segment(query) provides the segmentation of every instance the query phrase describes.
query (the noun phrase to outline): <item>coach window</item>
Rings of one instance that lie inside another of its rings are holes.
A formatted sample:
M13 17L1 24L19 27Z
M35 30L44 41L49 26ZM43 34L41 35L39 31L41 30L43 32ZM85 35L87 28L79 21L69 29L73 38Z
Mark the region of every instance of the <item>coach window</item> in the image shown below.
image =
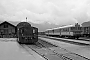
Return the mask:
M62 30L65 31L65 29Z
M67 28L67 31L69 31L69 28Z
M67 28L65 28L65 33L67 30Z
M71 30L74 30L73 26L72 28L71 26Z
M60 29L57 29L57 32L60 32Z
M67 31L66 27L65 29L65 33Z
M62 32L62 29L59 30Z
M52 30L50 31L54 33L54 30Z
M66 30L67 29L64 29L64 33Z
M67 27L67 31L68 33L68 29Z
M61 30L64 31L64 29Z
M63 32L63 28L61 31Z
M65 28L66 33L67 32L67 28Z

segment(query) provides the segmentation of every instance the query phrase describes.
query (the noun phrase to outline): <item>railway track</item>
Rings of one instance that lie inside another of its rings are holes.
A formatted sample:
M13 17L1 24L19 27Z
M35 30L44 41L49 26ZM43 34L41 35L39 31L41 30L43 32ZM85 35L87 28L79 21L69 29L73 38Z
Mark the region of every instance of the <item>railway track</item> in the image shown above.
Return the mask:
M70 52L65 49L63 49L57 46L45 41L39 39L37 43L34 45L27 45L28 47L40 55L47 60L89 60L89 59L74 53Z
M90 45L90 40L86 40L85 42L85 40L81 40L80 38L80 40L72 39L60 38L55 37L51 37L43 36L45 38L51 39L59 41L61 41L73 44L80 45ZM41 35L41 37L42 37L42 36Z

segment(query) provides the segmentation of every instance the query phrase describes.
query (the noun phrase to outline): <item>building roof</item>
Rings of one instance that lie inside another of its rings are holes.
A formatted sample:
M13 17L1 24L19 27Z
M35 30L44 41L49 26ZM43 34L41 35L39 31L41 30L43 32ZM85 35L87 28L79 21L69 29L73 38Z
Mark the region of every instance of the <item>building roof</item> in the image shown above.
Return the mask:
M82 23L82 27L90 27L90 21L86 22L84 22Z
M14 27L16 27L16 26L6 21L5 21L1 23L0 22L0 26L6 23Z

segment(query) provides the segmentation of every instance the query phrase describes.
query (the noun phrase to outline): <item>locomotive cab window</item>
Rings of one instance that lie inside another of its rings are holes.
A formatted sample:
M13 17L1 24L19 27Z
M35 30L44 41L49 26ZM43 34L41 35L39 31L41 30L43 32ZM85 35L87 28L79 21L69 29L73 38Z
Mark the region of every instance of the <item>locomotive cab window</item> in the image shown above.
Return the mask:
M24 31L24 29L22 29L21 32L22 34Z
M35 33L35 30L33 28L33 33Z

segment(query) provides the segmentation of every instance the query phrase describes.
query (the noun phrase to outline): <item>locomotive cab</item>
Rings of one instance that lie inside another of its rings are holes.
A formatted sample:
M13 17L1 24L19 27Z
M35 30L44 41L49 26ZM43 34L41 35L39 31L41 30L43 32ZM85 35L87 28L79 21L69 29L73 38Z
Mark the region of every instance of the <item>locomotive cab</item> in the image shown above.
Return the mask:
M75 25L75 27L71 27L71 31L73 32L73 36L78 39L80 36L81 38L82 28L77 22Z
M34 30L28 22L20 22L17 26L17 34L18 40L16 40L20 43L35 43L39 40L37 38L38 36L37 37L38 34L39 33L33 33L33 30ZM35 32L36 32L36 30L34 31ZM38 28L37 31L38 32ZM36 39L35 40L35 38L36 38Z

